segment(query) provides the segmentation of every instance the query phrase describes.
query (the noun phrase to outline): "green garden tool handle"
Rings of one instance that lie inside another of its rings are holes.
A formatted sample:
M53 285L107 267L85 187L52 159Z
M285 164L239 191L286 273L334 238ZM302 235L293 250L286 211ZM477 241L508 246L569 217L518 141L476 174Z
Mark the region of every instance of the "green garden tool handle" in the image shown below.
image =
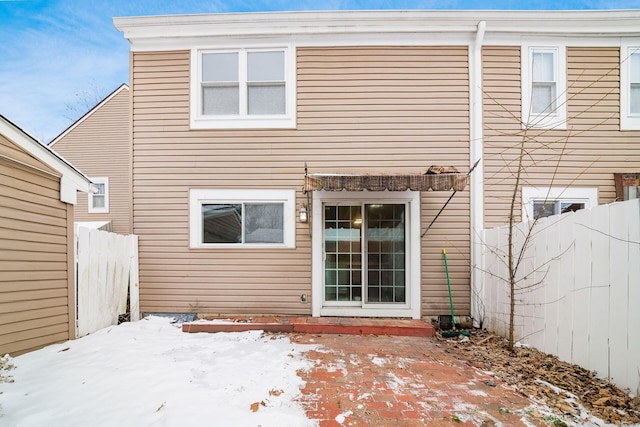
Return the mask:
M448 265L446 253L446 249L442 249L442 251L444 262L447 282L449 299L450 307L451 314L452 328L455 329L455 319L454 308L452 299L452 295L450 281Z

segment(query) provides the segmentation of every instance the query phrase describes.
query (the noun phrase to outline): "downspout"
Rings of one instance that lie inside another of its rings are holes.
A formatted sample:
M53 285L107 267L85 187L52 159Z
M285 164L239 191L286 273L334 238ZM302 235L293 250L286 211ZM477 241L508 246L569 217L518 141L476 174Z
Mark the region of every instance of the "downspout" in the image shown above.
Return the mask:
M482 47L485 34L486 22L481 20L478 24L475 40L469 52L470 108L470 167L479 161L476 171L470 177L470 217L471 283L471 315L474 327L479 327L483 317L483 305L480 299L482 295L483 282L483 263L482 232L484 225L484 200L483 189L484 167L482 159L483 151L483 96Z

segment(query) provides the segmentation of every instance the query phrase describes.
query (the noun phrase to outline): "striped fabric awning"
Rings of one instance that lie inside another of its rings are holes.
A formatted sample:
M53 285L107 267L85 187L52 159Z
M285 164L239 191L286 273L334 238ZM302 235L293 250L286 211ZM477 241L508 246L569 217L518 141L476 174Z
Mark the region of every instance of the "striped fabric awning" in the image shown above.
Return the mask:
M372 191L403 191L407 190L418 191L447 191L451 190L462 191L466 186L468 178L467 174L453 172L454 168L437 168L431 167L427 173L401 174L358 173L350 174L310 174L305 176L304 191L322 190L329 191L361 191L365 190Z

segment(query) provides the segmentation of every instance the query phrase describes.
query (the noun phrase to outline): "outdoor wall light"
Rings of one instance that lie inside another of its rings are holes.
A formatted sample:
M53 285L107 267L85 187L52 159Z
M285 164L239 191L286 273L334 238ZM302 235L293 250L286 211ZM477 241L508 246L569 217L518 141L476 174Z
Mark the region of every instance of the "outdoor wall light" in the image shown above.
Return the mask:
M309 222L308 221L307 209L306 206L302 206L300 209L299 218L300 218L300 222L305 223Z

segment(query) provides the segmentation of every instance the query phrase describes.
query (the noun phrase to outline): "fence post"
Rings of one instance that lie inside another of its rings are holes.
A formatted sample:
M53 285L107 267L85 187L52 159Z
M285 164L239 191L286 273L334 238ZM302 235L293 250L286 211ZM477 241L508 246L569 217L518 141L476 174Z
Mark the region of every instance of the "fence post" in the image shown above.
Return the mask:
M138 249L138 235L130 235L130 270L129 283L130 305L130 321L136 321L140 320L139 299L139 272Z

